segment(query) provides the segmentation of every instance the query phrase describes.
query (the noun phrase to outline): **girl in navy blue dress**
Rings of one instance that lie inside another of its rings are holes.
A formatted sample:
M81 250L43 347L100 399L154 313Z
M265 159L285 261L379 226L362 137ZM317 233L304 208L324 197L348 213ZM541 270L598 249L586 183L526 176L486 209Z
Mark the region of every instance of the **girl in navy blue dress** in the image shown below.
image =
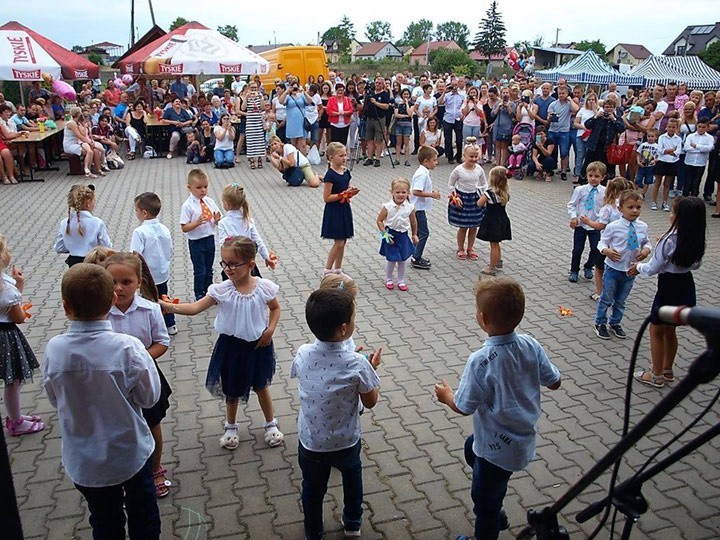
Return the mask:
M352 238L354 234L352 211L350 205L350 199L359 192L358 188L350 185L351 175L345 167L347 157L345 145L334 141L328 145L326 153L330 166L324 178L323 198L326 204L324 209L321 233L322 238L335 240L329 252L323 275L331 273L342 273L342 264L345 246L348 238Z

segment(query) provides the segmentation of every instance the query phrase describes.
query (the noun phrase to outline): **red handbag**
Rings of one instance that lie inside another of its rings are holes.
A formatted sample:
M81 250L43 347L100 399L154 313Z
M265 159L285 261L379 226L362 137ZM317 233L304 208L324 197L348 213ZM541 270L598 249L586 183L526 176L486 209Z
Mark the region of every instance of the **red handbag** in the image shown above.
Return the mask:
M628 143L620 145L622 144L611 143L608 147L606 153L607 160L609 164L615 165L628 164L631 160L634 149L634 145Z

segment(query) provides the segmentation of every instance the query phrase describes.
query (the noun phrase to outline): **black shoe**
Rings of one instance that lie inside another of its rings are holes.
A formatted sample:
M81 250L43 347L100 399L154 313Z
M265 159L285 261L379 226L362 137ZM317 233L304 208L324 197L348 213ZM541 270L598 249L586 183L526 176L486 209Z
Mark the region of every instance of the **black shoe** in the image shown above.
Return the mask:
M509 527L509 521L506 513L503 508L502 510L501 508L499 515L499 529L500 531L507 530Z
M577 283L578 281L578 272L573 272L571 271L568 276L568 281L572 283Z
M411 264L412 268L429 270L431 267L431 263L425 259L421 258L422 259L417 259L413 258L411 258Z
M374 167L380 167L381 165L380 160L376 159L374 161Z
M374 161L372 158L368 158L363 162L363 166L368 166L373 165Z
M567 181L567 174L564 172L562 172L560 176L562 181Z
M455 164L455 160L453 159L448 159L448 164Z
M620 339L624 339L628 338L626 333L620 324L615 324L617 325L610 325L610 328L615 336Z
M590 280L594 279L593 278L593 272L592 268L585 268L584 271L584 278Z
M598 324L594 325L594 330L597 336L601 339L605 340L609 340L610 339L610 335L608 331L607 326L606 324Z
M703 195L703 200L706 202L711 202L712 197L710 196L712 195Z
M412 151L411 154L412 155L417 155L418 151L418 149L416 149Z

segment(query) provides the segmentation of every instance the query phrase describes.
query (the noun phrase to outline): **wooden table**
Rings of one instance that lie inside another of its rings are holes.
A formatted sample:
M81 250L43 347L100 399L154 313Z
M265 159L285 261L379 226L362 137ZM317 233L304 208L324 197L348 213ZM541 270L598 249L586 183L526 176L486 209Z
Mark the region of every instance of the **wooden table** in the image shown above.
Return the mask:
M20 146L25 145L32 146L36 163L38 156L38 146L46 143L54 137L59 136L64 133L65 125L65 120L55 121L57 129L49 129L46 127L43 133L36 131L24 132L28 134L20 138L11 139L10 143ZM44 179L34 177L33 167L29 164L29 180L24 180L21 175L20 182L44 182ZM46 166L42 168L38 168L38 170L59 170L59 168L49 166L51 159L51 152L46 152Z

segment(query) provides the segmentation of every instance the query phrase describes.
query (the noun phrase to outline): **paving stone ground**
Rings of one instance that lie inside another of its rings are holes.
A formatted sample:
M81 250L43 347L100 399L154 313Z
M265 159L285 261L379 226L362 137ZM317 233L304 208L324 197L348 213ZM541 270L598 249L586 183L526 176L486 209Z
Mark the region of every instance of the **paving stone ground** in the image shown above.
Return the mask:
M415 167L393 170L386 159L380 169L356 166L352 180L362 191L352 202L357 236L347 246L344 269L359 282L357 343L384 348L381 396L377 406L363 416L365 503L363 538L440 540L471 532L470 470L463 462L462 443L472 429L471 418L456 417L434 400L433 383L445 377L455 388L469 353L480 347L485 336L475 323L472 288L489 253L487 245L479 244L480 262L455 260L455 231L446 223L445 198L431 211L427 256L433 260L432 271L409 270L409 292L385 291L374 221L395 175L410 177ZM287 187L270 168L252 172L245 164L227 172L205 166L211 178L210 195L219 202L222 187L233 181L244 185L261 234L282 260L279 268L264 273L279 284L282 316L274 338L278 363L272 393L286 445L272 450L263 443L260 411L255 397L239 412L241 446L233 453L219 447L223 405L204 390L203 383L215 335L212 329L213 313L178 320L179 333L160 363L173 388L172 405L163 428L165 436L164 463L174 484L170 496L160 501L164 538L191 540L214 538L299 540L303 537L296 422L298 407L296 384L287 376L295 350L312 337L304 321L304 299L317 286L329 244L318 237L323 206L320 190ZM565 208L572 186L553 182L512 181L509 211L515 240L503 244L504 273L521 281L527 296L527 313L519 329L538 338L563 374L562 389L544 394L536 457L526 471L513 475L505 504L512 526L501 538L510 538L523 528L527 508L540 508L557 499L618 440L631 341L599 341L590 330L596 304L587 297L593 291L590 281L566 282L572 240ZM44 173L45 183L1 187L2 232L10 239L15 261L27 274L26 297L36 306L24 331L39 358L48 339L66 329L59 288L65 257L52 252L53 238L66 211L65 200L69 187L85 178L66 176L67 164L62 162L58 173ZM22 390L24 410L41 414L48 426L41 434L8 440L25 538L87 539L91 536L84 502L62 472L57 416L41 389L41 373ZM703 540L720 537L720 442L714 441L644 486L650 509L640 520L634 538ZM191 299L193 271L178 223L179 207L187 195L185 179L189 168L182 159L137 160L97 181L97 215L106 221L115 247L127 249L135 222L132 197L146 190L156 191L163 199L162 221L170 227L176 244L170 292L183 299ZM629 454L619 476L624 479L710 402L718 382L702 386ZM708 220L708 248L704 267L695 274L700 304L720 305L716 280L720 267L720 222ZM638 279L629 299L624 323L633 336L651 305L656 281ZM587 503L600 498L607 475L560 515L574 538L585 538L596 522L577 525L572 516ZM326 538L340 538L342 493L339 475L333 474L325 508ZM682 374L704 346L697 332L679 329L678 373ZM636 388L633 392L631 425L636 423L669 389ZM668 227L668 213L650 211L646 204L643 216L655 238ZM450 166L443 161L433 174L435 185L446 195ZM640 349L639 366L649 362L647 338ZM572 317L559 317L558 304L573 309ZM699 433L708 424L701 422L691 433ZM717 407L707 416L716 423Z

